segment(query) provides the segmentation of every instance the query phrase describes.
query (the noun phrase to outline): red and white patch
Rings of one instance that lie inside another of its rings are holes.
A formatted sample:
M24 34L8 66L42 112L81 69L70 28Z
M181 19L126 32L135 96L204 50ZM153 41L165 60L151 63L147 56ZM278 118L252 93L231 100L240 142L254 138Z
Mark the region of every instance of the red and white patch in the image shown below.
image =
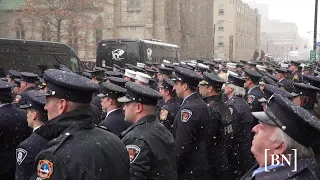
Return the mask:
M182 111L181 109L181 121L184 122L188 122L188 121L192 115L192 112L191 111L187 109L183 109Z
M252 102L255 100L255 96L253 95L248 95L248 99L247 100L248 104L254 103Z
M136 158L137 158L141 151L139 147L135 145L126 145L127 150L129 154L130 163L134 162Z

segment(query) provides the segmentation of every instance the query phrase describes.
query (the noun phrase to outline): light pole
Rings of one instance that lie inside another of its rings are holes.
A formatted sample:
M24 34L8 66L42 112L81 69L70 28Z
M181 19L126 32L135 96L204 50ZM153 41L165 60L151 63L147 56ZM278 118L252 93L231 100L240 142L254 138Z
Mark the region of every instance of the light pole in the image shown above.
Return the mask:
M316 51L317 41L317 21L318 7L318 0L315 0L315 11L314 26L314 31L313 46L313 50Z
M227 22L232 22L232 20L224 20L220 21L216 24L213 25L213 59L215 55L215 38L216 26L220 24L220 23Z

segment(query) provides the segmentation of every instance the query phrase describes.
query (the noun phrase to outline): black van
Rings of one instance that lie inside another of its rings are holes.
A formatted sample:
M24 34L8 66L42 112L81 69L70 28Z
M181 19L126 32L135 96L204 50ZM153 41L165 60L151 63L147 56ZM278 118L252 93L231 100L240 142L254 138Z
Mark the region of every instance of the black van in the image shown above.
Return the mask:
M49 42L39 41L31 41L11 39L0 39L0 77L3 77L4 73L5 75L9 69L13 69L19 71L32 72L40 75L43 74L44 70L51 68L58 68L62 66L67 67L74 72L79 73L81 70L79 65L80 60L72 49L68 45L60 43Z
M96 66L101 67L109 66L113 66L114 63L122 67L126 64L132 64L136 65L137 61L143 63L147 61L154 62L162 62L163 60L167 60L173 63L176 62L180 62L180 49L177 45L165 43L153 40L147 40L125 39L105 39L107 40L102 40L98 43L97 47Z

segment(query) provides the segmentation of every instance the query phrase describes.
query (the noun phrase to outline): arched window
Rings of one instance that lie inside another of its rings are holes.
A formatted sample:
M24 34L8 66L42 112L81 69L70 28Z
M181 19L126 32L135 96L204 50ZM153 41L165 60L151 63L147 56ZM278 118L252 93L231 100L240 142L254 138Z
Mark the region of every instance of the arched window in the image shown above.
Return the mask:
M100 41L102 40L103 26L103 24L101 16L99 16L95 21L94 23L95 27L94 34L95 32L95 40L96 44Z
M68 44L74 49L77 54L78 52L78 35L79 37L78 28L76 26L74 21L72 20L69 25L68 32Z
M25 39L25 32L24 27L22 23L22 20L21 19L17 19L15 22L15 26L16 36L17 39Z
M42 28L42 40L45 41L51 41L51 31L49 23L46 21L44 21Z

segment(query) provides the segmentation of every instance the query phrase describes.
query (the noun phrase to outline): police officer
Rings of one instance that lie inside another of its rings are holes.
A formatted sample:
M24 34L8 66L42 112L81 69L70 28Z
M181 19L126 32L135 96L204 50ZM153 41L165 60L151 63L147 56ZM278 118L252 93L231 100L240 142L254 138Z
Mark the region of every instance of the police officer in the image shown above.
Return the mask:
M16 149L16 163L15 180L29 180L32 175L32 169L34 164L34 160L36 156L44 147L48 141L36 133L32 133L30 137L29 137L18 145ZM46 105L46 100L42 93L36 90L32 90L27 92L26 93L26 104L23 104L19 107L22 109L26 109L27 113L27 118L28 126L32 128L34 131L42 126L46 122L48 121L47 117L47 113L44 109L45 103Z
M150 76L144 73L138 72L136 72L135 81L135 83L146 86L149 86L149 81L151 78Z
M124 79L127 81L135 82L133 81L135 81L136 73L135 71L129 69L125 69Z
M274 69L276 70L276 77L278 80L278 84L284 89L289 92L292 92L293 88L292 81L287 79L286 76L287 78L287 70L285 69L279 68Z
M33 73L27 72L21 72L21 86L19 94L15 97L14 103L18 103L18 106L22 104L25 104L25 100L24 95L25 97L25 92L29 90L37 90L36 83L38 80L38 75Z
M14 83L14 79L17 78L21 78L21 75L19 71L15 70L8 70L8 77L9 75L8 80L9 83Z
M172 128L173 122L179 109L180 109L180 105L178 101L176 99L176 95L174 89L173 91L174 82L170 79L166 77L165 77L161 83L160 81L159 88L159 92L161 95L164 101L164 103L160 108L160 113L157 114L157 118L168 130L172 131Z
M163 81L163 80L165 77L170 78L173 72L173 69L172 68L164 67L160 66L159 68L158 79L159 82Z
M203 101L197 92L197 87L201 78L201 76L196 72L185 68L177 67L175 71L175 83L174 88L178 97L183 98L183 101L174 121L173 132L176 142L178 176L180 180L191 179L211 179L208 161L208 148L207 150L209 136L210 124L211 123L207 104Z
M300 180L311 179L320 179L319 167L318 166L314 159L314 153L310 147L320 134L319 120L304 109L295 105L295 104L288 99L277 94L275 94L269 101L265 112L255 112L251 113L261 122L252 129L255 134L252 144L251 150L257 162L257 164L247 173L240 180L250 180L254 179L258 180L271 179L275 180L292 179ZM282 165L273 165L272 155L285 156L287 157L291 155L290 164L286 163Z
M48 90L46 95L47 101L45 108L48 113L48 122L35 132L47 140L48 142L44 149L38 155L35 160L35 167L31 180L42 179L66 179L75 180L86 179L90 180L95 179L128 179L129 169L129 165L128 154L124 146L118 138L113 134L101 128L95 127L93 123L93 117L90 107L90 103L92 100L92 94L98 90L99 86L88 79L73 73L53 69L45 70L44 77L47 81L47 86Z
M247 102L249 105L252 112L256 112L264 110L263 109L263 108L258 100L259 99L263 97L264 97L264 95L259 86L259 82L262 77L258 72L248 69L246 69L244 70L245 74L245 78L244 88L247 89ZM257 122L256 123L257 125Z
M317 93L320 92L320 89L316 87L309 84L297 83L293 83L293 90L292 95L294 96L293 101L296 105L300 106L309 111L312 115L317 116L319 116L318 115L315 110L315 105L317 102Z
M1 158L0 165L1 169L0 170L0 179L7 180L14 179L15 175L15 161L16 163L15 156L16 152L15 149L17 145L27 138L31 134L31 130L28 126L26 119L26 112L12 105L13 97L12 89L15 85L4 81L0 81L0 145L1 143L0 150L0 160Z
M232 119L233 124L232 124L234 136L233 140L231 145L227 146L227 152L231 170L237 178L240 178L243 174L249 170L253 163L253 159L250 151L247 147L251 145L251 139L252 141L251 132L253 122L253 118L251 114L251 110L249 106L245 100L244 97L246 93L244 87L245 80L239 77L234 76L230 74L228 78L228 82L226 84L224 93L225 93L228 99L226 103L227 103L231 111L232 116L233 120Z
M291 71L291 74L289 76L289 80L293 80L292 81L297 83L302 82L302 78L300 70L299 72L299 67L301 63L296 61L291 61L291 63L289 67L289 71Z
M131 125L131 123L125 121L124 114L122 107L123 104L117 101L118 98L124 96L126 92L126 89L116 85L109 82L105 82L100 85L102 86L101 93L97 96L101 98L101 105L103 109L107 114L104 120L100 122L99 126L103 126L105 127L111 132L117 135L117 136Z
M108 77L107 80L108 81L113 84L117 85L123 88L125 88L125 83L128 81L122 78L114 77Z
M127 91L125 96L118 99L119 102L124 102L125 120L134 124L121 134L122 141L125 145L129 154L130 164L130 179L134 180L147 179L165 179L176 180L177 178L176 164L174 146L174 140L169 130L168 130L156 120L155 113L155 107L158 98L161 98L160 94L156 91L146 86L144 86L131 82L127 82L126 85Z
M209 159L211 174L214 179L233 179L232 174L230 171L229 166L228 158L226 152L226 146L230 144L233 137L232 118L230 110L227 104L225 104L222 100L221 88L225 82L218 76L214 74L208 73L203 74L204 79L199 84L199 91L203 98L206 102L209 107L210 111L210 116L212 120L212 126L211 130L212 134L210 135L211 139L209 141Z

